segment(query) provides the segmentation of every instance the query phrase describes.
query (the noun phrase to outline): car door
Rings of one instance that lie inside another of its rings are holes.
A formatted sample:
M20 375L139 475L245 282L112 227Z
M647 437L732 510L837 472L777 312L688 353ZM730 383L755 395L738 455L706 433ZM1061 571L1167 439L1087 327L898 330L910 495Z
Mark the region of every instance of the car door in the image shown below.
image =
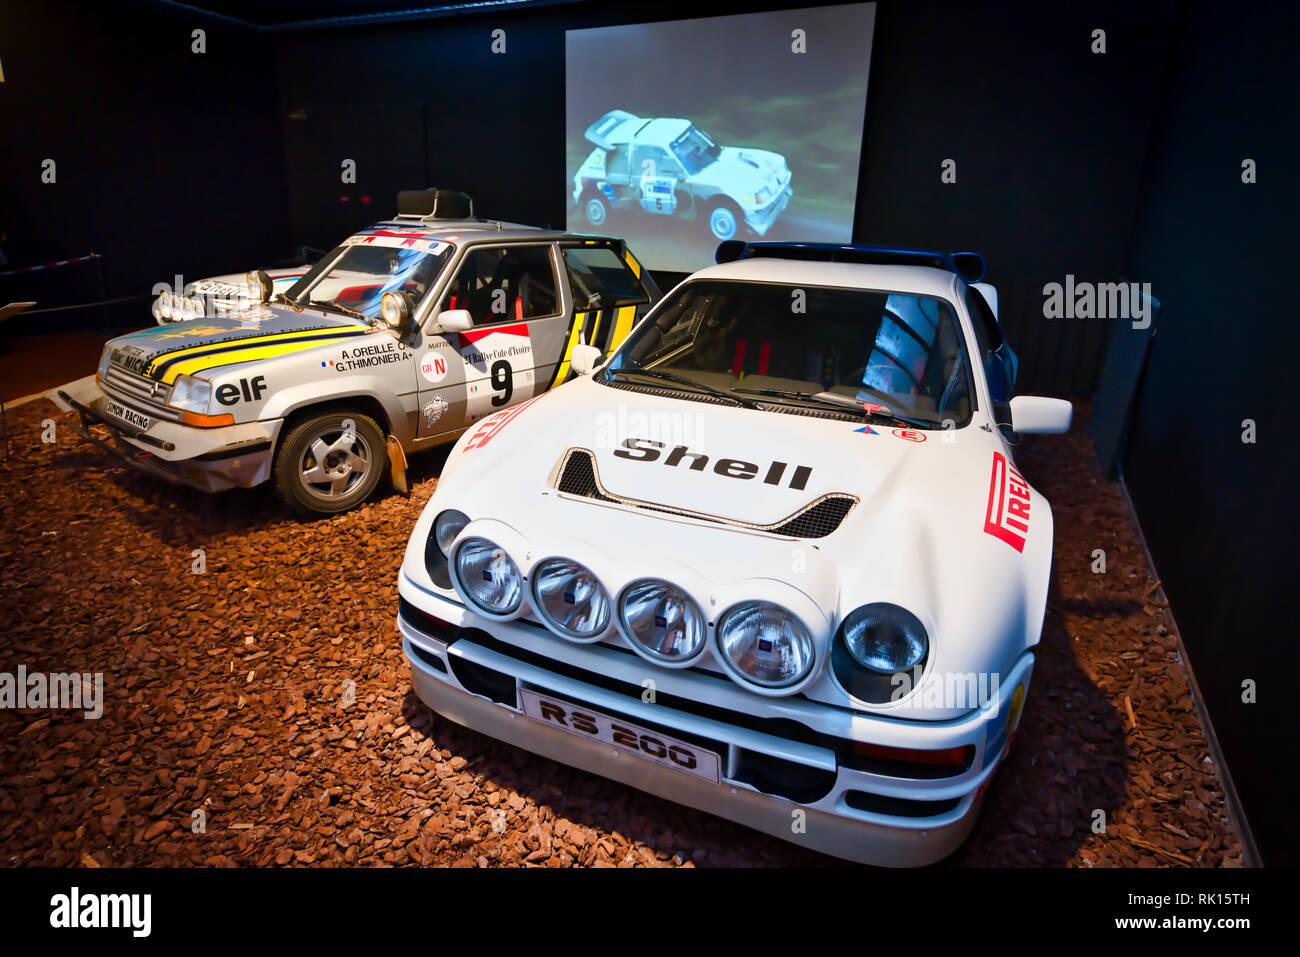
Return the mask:
M435 330L437 314L451 310L467 310L473 321L472 329L461 332L435 332L426 338L419 364L419 439L426 439L462 430L487 415L533 397L549 383L538 376L562 344L571 310L571 298L566 284L556 280L561 275L555 243L522 241L478 244L468 247L433 311Z
M574 240L560 243L560 255L574 312L562 355L551 371L539 365L539 372L554 386L568 378L568 358L574 345L579 343L596 346L607 356L620 345L636 323L659 298L657 286L626 247L616 240Z

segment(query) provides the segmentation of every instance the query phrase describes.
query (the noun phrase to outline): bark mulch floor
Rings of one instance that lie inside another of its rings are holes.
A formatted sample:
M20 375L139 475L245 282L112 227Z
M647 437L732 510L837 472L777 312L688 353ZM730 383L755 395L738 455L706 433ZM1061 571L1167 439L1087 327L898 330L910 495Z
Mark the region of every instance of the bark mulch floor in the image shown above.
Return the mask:
M289 518L263 489L209 496L130 474L81 441L55 407L41 399L9 412L11 458L0 463L0 671L103 672L106 702L99 721L66 711L0 711L0 864L61 866L204 865L836 865L840 862L514 749L435 717L415 699L397 636L395 578L412 521L432 493L444 453L415 457L410 498L389 494L347 515L311 523ZM1078 425L1072 435L1025 441L1018 465L1053 504L1056 528L1054 587L1027 709L1011 756L998 775L973 836L947 863L960 865L1239 866L1243 856L1188 688L1186 673L1117 486L1103 480L1089 441ZM1094 548L1106 551L1106 572L1093 573ZM44 420L54 420L57 441L41 442Z

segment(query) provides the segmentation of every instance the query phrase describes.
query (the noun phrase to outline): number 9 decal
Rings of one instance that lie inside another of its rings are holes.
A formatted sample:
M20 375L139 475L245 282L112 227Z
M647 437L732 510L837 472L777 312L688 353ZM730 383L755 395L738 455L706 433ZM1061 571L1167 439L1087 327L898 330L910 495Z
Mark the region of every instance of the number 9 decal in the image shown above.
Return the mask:
M491 365L490 379L493 390L499 393L491 398L492 405L498 407L504 406L509 403L513 393L513 371L509 362L505 360L498 360Z

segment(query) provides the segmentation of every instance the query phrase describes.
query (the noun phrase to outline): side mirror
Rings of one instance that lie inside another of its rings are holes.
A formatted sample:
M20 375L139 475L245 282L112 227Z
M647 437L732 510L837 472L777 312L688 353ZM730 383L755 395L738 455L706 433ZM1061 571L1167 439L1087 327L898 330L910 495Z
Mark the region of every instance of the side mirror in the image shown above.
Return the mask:
M574 373L581 376L590 374L599 363L602 357L602 353L600 349L594 346L582 344L577 344L573 347L570 357L570 366Z
M462 309L443 311L438 316L438 322L442 332L461 332L468 331L473 328L473 321L470 311Z
M1016 396L1011 399L1009 404L1012 431L1021 434L1056 434L1068 432L1072 419L1072 404L1066 400L1037 396Z

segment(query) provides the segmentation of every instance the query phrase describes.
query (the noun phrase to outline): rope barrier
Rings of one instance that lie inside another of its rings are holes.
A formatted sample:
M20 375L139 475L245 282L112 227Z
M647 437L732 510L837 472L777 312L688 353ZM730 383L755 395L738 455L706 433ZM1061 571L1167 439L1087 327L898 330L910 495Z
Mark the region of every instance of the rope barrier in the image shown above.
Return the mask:
M107 305L136 300L153 298L151 294L145 293L94 302L58 307L49 307L41 309L30 309L25 311L22 315L31 315L74 310Z
M0 272L0 276L12 275L55 268L89 260L102 259L101 255L92 252L88 255L35 266L23 267Z

